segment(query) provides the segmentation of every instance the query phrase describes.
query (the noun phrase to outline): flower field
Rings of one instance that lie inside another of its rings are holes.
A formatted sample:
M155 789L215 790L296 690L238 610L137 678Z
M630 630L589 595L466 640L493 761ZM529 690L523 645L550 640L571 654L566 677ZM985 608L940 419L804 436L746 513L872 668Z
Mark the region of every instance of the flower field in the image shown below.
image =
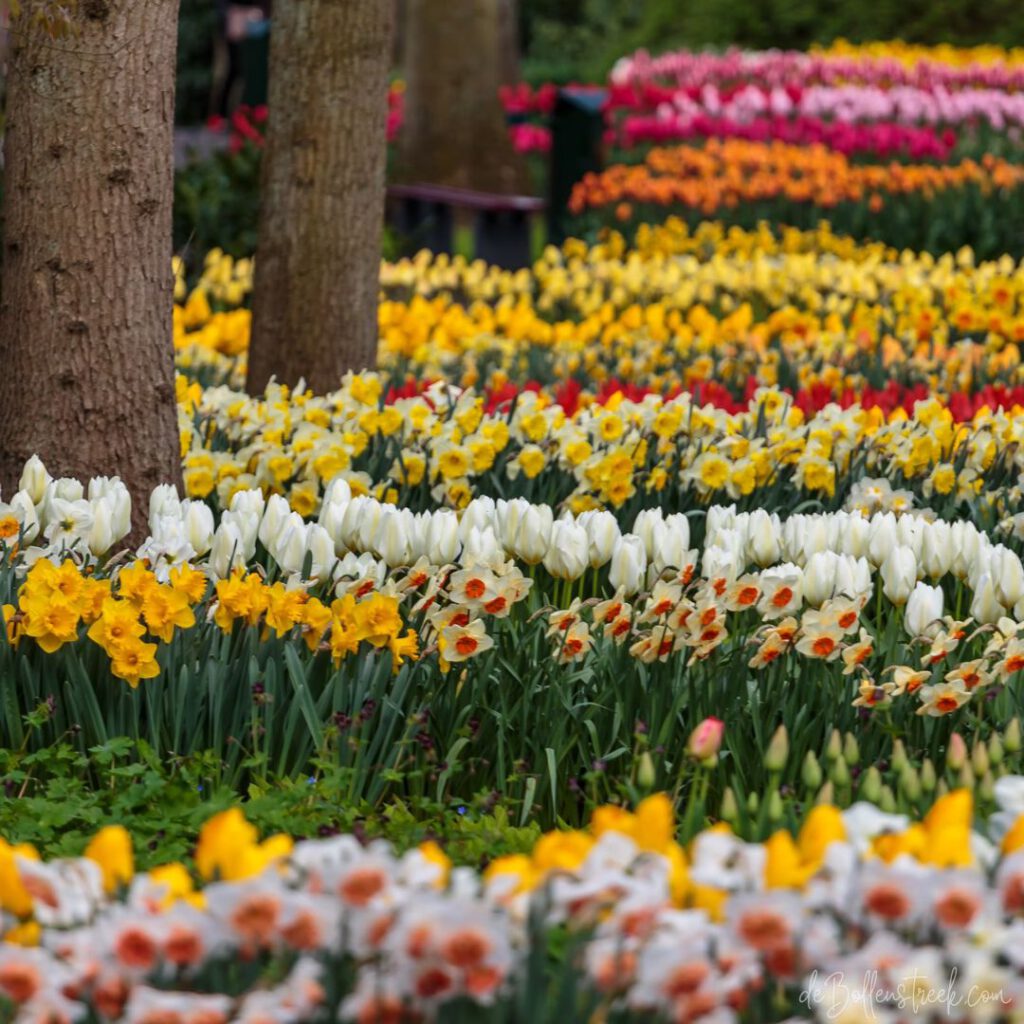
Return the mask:
M633 55L612 71L606 117L617 163L578 182L571 203L579 235L515 272L429 251L380 265L379 363L324 394L276 383L255 397L244 393L254 262L211 251L194 274L176 257L173 334L184 493L164 484L150 494L147 537L130 545L132 499L119 478L60 479L33 456L0 511L0 1021L123 1021L139 1024L468 1021L1010 1021L1024 1019L1024 561L1024 271L1021 226L1024 55L892 46L809 52ZM506 94L508 110L548 111L550 92Z

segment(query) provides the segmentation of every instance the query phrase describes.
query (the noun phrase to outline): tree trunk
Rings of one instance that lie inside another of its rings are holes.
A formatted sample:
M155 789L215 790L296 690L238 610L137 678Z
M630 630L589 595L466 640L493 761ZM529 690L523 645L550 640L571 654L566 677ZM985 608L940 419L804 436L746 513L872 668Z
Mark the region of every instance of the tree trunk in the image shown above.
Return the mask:
M24 461L36 452L55 476L117 475L127 484L133 499L133 538L144 535L150 489L160 483L180 484L181 472L171 333L172 289L171 255L172 143L178 0L79 0L70 28L55 38L32 20L33 2L24 0L12 29L5 147L4 244L0 323L0 481L6 497L16 488Z
M269 117L263 160L261 210L253 305L253 329L247 383L251 393L261 393L272 376L291 386L301 378L318 393L337 388L345 371L375 367L378 335L377 308L386 169L387 86L392 24L391 0L284 0L274 5L271 35Z
M519 7L517 0L497 0L499 25L498 32L499 39L500 75L502 84L510 86L516 85L520 80L520 68Z
M406 85L404 118L399 137L400 172L403 180L460 187L501 194L521 193L529 189L525 163L511 144L498 90L502 83L499 6L495 0L407 0L406 59Z

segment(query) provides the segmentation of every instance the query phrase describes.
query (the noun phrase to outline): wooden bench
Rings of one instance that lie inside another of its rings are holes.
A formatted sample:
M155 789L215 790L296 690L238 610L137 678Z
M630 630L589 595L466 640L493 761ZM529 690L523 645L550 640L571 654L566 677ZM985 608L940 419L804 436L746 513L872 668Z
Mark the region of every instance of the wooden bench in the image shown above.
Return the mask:
M454 187L425 184L391 185L387 191L389 202L396 214L392 219L395 227L417 245L439 253L451 253L453 248L455 209L469 211L473 214L475 257L507 269L517 269L531 265L531 217L544 211L546 202L536 197L490 194Z

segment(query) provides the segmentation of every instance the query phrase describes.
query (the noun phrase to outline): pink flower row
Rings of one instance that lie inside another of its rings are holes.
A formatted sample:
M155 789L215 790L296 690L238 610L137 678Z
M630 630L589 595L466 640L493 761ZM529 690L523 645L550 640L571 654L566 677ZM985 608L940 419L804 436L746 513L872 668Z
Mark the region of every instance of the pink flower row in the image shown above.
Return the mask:
M828 56L777 50L752 52L732 48L722 53L676 51L654 57L642 50L618 61L610 78L614 84L640 84L657 81L668 82L679 86L729 83L754 80L768 86L853 83L912 86L922 88L945 87L951 89L974 87L1001 89L1024 89L1024 65L997 63L954 66L937 60L923 59L909 65L894 58Z
M647 143L660 144L710 138L740 138L760 142L779 141L796 145L822 144L847 156L867 153L883 158L900 155L917 160L929 159L946 160L957 141L957 135L949 128L940 133L931 127L918 127L889 122L870 123L859 125L807 117L794 118L768 117L745 121L702 114L691 116L660 111L656 114L628 116L622 123L615 141L626 147Z
M690 119L703 115L745 122L761 117L810 117L853 123L893 121L904 124L948 125L983 124L997 130L1024 125L1024 93L1012 93L1004 90L975 88L952 91L941 85L935 87L899 86L887 89L876 86L852 85L767 86L753 82L737 87L723 87L709 82L699 87L642 84L612 86L608 99L608 108L655 112L660 116Z

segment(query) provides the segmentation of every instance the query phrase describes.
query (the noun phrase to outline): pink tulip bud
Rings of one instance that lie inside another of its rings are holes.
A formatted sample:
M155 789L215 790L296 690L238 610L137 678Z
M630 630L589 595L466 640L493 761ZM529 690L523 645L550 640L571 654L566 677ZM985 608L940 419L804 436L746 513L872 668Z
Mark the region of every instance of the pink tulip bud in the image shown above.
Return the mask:
M721 746L724 732L724 721L713 717L708 717L695 728L690 737L686 748L688 754L698 760L703 760L716 756Z
M952 770L957 771L962 769L967 759L968 753L966 743L959 733L955 732L951 735L947 749L947 764Z

